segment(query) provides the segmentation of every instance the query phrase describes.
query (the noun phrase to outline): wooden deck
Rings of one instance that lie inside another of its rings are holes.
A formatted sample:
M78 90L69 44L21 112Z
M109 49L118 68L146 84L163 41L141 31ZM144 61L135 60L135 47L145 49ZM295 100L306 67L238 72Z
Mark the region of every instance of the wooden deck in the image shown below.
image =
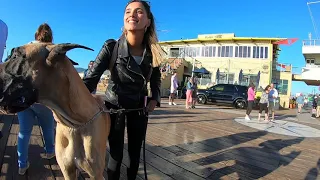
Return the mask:
M188 179L192 180L203 179L297 179L320 179L320 138L306 138L292 137L276 134L269 133L244 126L232 120L240 115L207 109L184 110L183 107L169 107L165 105L157 109L150 117L147 136L146 154L148 178L152 180L163 179L176 179L181 180ZM16 116L1 115L0 128L4 136L0 141L0 149L1 179L63 179L61 172L57 164L56 160L46 160L40 157L44 154L42 141L39 128L35 122L30 143L29 154L30 168L25 176L19 176L17 172L17 154L16 149L19 126ZM122 176L125 180L126 167L128 160L127 147L125 147L124 154L124 159L122 169ZM138 179L144 179L142 162ZM81 174L80 180L88 178L85 174ZM319 126L313 124L313 127L319 129Z

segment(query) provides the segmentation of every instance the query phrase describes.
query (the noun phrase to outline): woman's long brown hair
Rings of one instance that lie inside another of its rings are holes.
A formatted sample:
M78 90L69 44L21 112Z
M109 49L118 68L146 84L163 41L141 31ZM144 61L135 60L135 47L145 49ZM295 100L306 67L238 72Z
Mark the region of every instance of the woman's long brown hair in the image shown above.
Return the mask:
M37 30L35 34L35 40L42 42L46 42L51 43L53 42L53 38L52 31L50 27L47 23L44 23L40 25Z
M147 13L148 18L150 19L150 25L147 29L144 35L144 40L145 42L149 47L151 51L153 58L153 67L159 67L163 59L163 56L164 52L160 45L158 43L158 37L156 31L155 23L155 19L151 11L150 6L147 1L139 0L132 0L126 5L128 5L133 2L138 2L142 3Z

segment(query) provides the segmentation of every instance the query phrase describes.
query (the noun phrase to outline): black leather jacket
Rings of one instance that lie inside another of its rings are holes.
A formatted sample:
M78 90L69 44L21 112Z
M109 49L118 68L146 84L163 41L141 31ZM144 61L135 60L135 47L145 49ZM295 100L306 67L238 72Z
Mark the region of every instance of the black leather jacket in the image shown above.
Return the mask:
M147 96L147 81L148 75L150 80L150 86L152 94L152 99L160 103L161 96L160 98L161 75L159 67L152 67L152 55L150 49L146 48L143 55L143 59L141 65L138 65L130 54L129 51L127 42L124 36L119 39L118 56L111 73L111 77L108 81L108 86L106 92L106 97L108 102L114 105L125 108L132 108L141 107L144 101L144 97ZM90 92L93 92L105 70L109 69L109 65L114 46L116 42L115 40L110 40L105 42L97 57L96 58L92 68L87 73L87 74L83 80Z

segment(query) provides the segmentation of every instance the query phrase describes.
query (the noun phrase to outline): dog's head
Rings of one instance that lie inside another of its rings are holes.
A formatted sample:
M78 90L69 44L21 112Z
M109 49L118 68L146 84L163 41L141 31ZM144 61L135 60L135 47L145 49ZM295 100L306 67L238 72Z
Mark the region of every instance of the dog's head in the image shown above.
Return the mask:
M38 43L34 43L18 47L12 49L11 54L3 64L0 64L0 103L1 111L5 113L15 113L24 110L36 102L38 102L39 96L42 96L51 92L53 88L63 88L64 85L68 84L65 69L69 67L73 68L72 65L78 65L66 56L66 52L72 49L77 48L91 49L82 45L66 43L64 44Z

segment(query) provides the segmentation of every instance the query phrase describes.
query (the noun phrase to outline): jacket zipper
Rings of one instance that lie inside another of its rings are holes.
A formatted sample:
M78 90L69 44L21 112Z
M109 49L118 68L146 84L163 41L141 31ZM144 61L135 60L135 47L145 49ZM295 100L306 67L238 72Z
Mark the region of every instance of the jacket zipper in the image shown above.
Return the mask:
M144 81L144 87L146 85L146 81L145 77L141 74L134 71L133 71L128 67L131 59L130 57L129 60L127 64L127 69L132 72L142 77ZM143 88L142 86L141 91Z
M127 74L124 72L122 72L123 74L133 82L135 82L135 80Z

